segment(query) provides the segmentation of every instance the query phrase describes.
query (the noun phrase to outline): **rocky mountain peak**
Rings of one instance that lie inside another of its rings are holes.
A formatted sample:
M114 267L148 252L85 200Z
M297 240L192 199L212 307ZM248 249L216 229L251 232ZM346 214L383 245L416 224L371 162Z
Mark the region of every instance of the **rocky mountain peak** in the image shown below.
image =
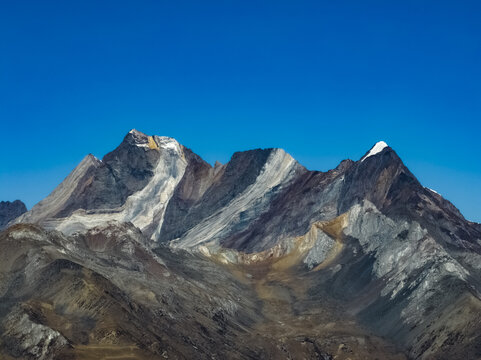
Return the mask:
M127 133L132 135L135 136L148 136L142 132L139 131L135 129L132 129Z
M141 140L148 138L148 135L135 129L131 129L125 136L124 139Z
M122 149L127 147L134 146L146 149L153 149L158 148L153 137L139 131L135 129L133 129L128 132L124 138L123 142L120 144L118 148Z

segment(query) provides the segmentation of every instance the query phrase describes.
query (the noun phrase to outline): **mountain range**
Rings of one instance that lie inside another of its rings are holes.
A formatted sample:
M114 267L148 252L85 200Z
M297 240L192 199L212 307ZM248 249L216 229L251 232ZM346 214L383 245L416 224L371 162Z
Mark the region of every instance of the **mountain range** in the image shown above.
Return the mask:
M27 212L21 202L0 203L0 292L0 355L7 359L429 359L481 359L481 225L465 219L457 208L436 192L423 186L385 142L377 142L359 161L343 160L336 168L325 172L308 170L282 149L258 149L234 153L228 163L212 165L170 137L150 136L132 129L117 148L101 159L88 154L55 190Z

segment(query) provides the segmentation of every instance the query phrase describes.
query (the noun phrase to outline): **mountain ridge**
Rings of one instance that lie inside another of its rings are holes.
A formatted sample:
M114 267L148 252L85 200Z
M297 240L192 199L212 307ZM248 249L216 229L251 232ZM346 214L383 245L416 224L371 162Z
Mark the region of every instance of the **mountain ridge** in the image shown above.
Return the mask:
M215 322L201 320L208 333L220 325L222 334L213 341L218 345L227 333L236 334L242 341L218 351L197 334L190 333L190 320L182 319L177 329L188 341L179 343L174 339L153 345L167 328L155 328L148 336L150 344L136 339L142 331L129 327L128 337L113 336L118 341L135 345L137 350L160 356L165 351L175 358L193 357L192 349L200 349L201 358L228 351L231 358L258 358L307 357L347 359L350 355L342 349L346 346L356 353L354 358L368 358L370 352L384 353L385 358L461 358L463 353L481 357L481 318L481 227L465 219L456 207L440 195L424 187L408 169L394 150L384 142L378 142L357 161L345 159L335 168L325 172L308 170L282 149L257 149L234 153L228 163L210 165L191 150L170 137L150 136L131 129L119 146L99 160L89 154L48 197L14 220L3 234L4 242L11 244L11 239L42 239L34 254L43 259L37 266L40 274L47 265L49 273L79 265L75 280L91 270L106 278L93 286L110 287L112 282L127 302L141 304L144 312L175 311L156 302L168 285L160 275L172 271L179 280L171 291L182 294L186 312L199 321L204 317L194 310L196 294L202 298L198 304ZM80 338L53 324L51 329L63 336L51 351L55 354L69 344L78 350ZM14 328L9 319L21 317L22 311L15 307L6 318L15 340L26 330ZM225 296L216 300L224 310L218 316L208 310L213 306L211 293L218 290ZM143 275L158 286L147 301L136 292L146 293ZM107 338L82 326L79 330L88 333L93 344L108 342ZM108 270L128 269L128 283ZM257 342L253 339L254 329L272 330L274 335L262 334ZM329 323L346 338L347 345L325 327ZM218 279L230 279L240 290L221 286ZM20 265L10 272L31 278ZM59 301L53 294L44 294L45 301L55 304ZM247 350L249 341L259 345L252 354ZM199 278L195 266L210 270ZM7 301L25 305L7 292ZM141 313L127 315L150 323ZM89 312L100 324L103 314ZM327 315L324 303L329 305L333 318ZM196 264L193 268L182 262L186 259ZM24 345L12 340L18 351ZM385 337L390 344L383 344L379 337ZM67 321L71 324L73 314L67 314ZM26 261L19 256L17 262L22 265ZM50 316L63 316L59 310ZM283 356L275 349L286 349ZM349 330L349 321L356 330Z

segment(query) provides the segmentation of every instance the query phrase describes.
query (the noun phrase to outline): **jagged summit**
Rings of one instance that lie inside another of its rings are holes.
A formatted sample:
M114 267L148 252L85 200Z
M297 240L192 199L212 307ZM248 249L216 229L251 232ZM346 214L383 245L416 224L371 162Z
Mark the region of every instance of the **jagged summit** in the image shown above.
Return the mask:
M145 135L145 136L147 135L143 133L133 128L133 130L132 128L129 132L129 134L138 135L140 136Z
M130 139L132 142L132 140L141 139L146 139L149 135L135 129L131 129L124 137L124 141Z
M91 153L90 153L81 161L87 160L85 159L89 159L95 161L102 161L100 160L96 157L96 156Z

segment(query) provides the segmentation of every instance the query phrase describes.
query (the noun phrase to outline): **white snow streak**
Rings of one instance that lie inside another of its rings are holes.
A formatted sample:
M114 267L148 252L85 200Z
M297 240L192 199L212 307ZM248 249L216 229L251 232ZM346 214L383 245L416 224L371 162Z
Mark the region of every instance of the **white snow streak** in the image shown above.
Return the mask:
M153 236L154 239L160 232L166 207L177 185L180 181L185 171L187 164L183 156L183 153L177 141L171 138L155 136L155 139L159 147L166 151L160 158L155 170L154 175L148 184L140 191L130 196L127 200L125 206L125 213L123 217L123 221L130 221L137 227L143 230L153 222L154 218L160 219Z
M214 246L224 230L231 228L240 222L241 214L249 209L256 208L261 209L266 207L270 200L268 194L274 187L287 181L293 175L292 171L296 164L295 160L281 149L275 149L267 161L255 182L229 203L225 206L203 221L190 230L181 238L171 242L171 247L187 248L191 248L207 242ZM255 217L258 214L252 213L250 215ZM244 218L243 221L251 221Z
M152 177L147 185L141 190L128 197L125 203L122 207L115 209L109 209L109 213L87 213L83 210L77 211L67 218L61 219L61 223L57 225L57 229L67 234L91 228L102 225L109 221L130 222L143 231L154 222L156 227L151 239L156 238L160 232L166 207L177 185L183 177L187 164L180 146L176 140L171 138L155 136L155 140L161 150L161 155Z
M379 141L372 147L368 154L361 159L361 162L368 158L369 157L377 154L383 150L384 148L388 147L387 143L386 143L383 141Z

